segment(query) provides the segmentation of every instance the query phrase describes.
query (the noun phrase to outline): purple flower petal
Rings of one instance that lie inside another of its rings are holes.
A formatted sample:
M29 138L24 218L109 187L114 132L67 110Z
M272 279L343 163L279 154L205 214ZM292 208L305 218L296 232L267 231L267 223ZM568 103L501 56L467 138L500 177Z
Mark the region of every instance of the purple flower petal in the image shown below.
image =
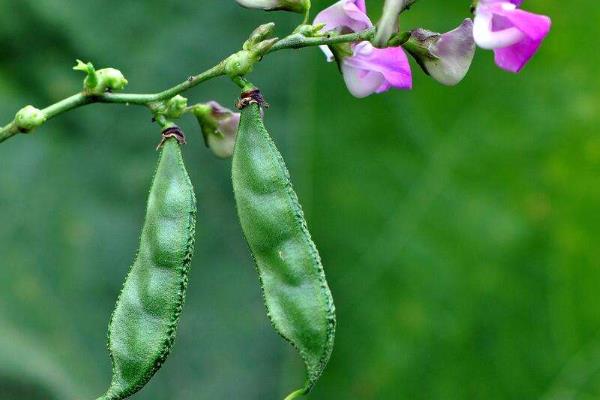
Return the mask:
M343 76L349 90L355 97L365 97L373 93L381 93L393 87L405 89L412 87L412 77L407 57L400 47L377 49L368 41L352 45L353 56L345 56L338 59ZM341 0L319 13L315 19L313 24L325 24L324 30L342 33L358 32L373 27L372 23L366 14L365 0ZM329 48L321 46L329 61L334 61L333 54Z
M504 10L497 12L497 15L504 17L517 28L532 40L537 41L541 41L548 35L551 25L551 21L549 17L524 11L522 10L517 9L510 11L506 11Z
M476 48L473 36L473 22L469 19L465 19L461 25L455 29L440 35L432 41L425 30L423 36L423 41L429 40L431 44L428 47L430 55L436 58L427 57L423 57L419 54L413 54L430 76L442 84L451 86L459 83L466 75L472 62ZM412 35L418 39L420 31L417 30Z
M474 39L480 47L494 50L496 64L503 69L513 72L519 72L536 53L542 42L549 32L551 25L551 21L549 17L520 10L515 7L521 4L520 0L482 0L477 7L474 28Z
M312 24L325 24L324 31L336 31L339 33L348 33L361 31L369 28L373 26L370 20L366 14L365 0L341 0L319 13Z
M523 0L480 0L480 4L484 5L488 5L490 4L506 2L511 3L518 7L519 6L520 6Z
M353 49L353 56L345 58L342 63L341 68L347 86L350 92L356 97L365 97L371 94L384 92L391 88L406 89L412 88L412 76L407 57L401 47L391 47L383 49L375 48L370 42L364 41L355 45Z
M341 68L346 85L352 95L358 98L366 97L377 92L377 90L385 84L383 75L375 72L351 67L347 65L343 64Z
M202 131L206 144L217 157L222 158L228 158L232 156L235 143L236 135L240 119L240 114L222 106L215 101L211 101L194 110L194 112L201 126Z
M372 23L366 14L366 9L365 0L341 0L319 13L312 24L325 24L324 31L335 31L339 33L350 33L364 30L372 27ZM327 45L319 46L325 55L328 62L333 62L335 58L333 53Z

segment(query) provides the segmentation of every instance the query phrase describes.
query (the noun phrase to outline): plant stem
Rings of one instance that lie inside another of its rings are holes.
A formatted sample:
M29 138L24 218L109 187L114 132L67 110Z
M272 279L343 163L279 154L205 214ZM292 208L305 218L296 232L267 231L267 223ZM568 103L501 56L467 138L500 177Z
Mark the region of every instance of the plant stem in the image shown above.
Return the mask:
M83 93L79 93L59 101L43 109L47 120L66 112L82 106L94 103L110 103L131 104L149 106L147 105L168 99L213 78L225 75L225 60L209 69L195 76L191 76L183 82L161 92L150 94L120 93L106 93L99 95L87 95ZM370 40L375 33L375 27L363 31L341 35L330 35L319 37L306 37L300 34L292 34L280 40L272 46L268 53L282 50L352 42ZM0 143L21 132L14 120L7 125L0 128Z
M334 35L319 37L306 37L300 34L292 34L280 40L272 46L268 53L270 53L285 49L297 49L307 47L315 46L336 44L369 40L374 36L376 28L373 27L366 30L354 33L339 35Z
M305 394L305 389L300 389L296 391L295 391L286 397L284 400L292 400L302 396Z
M175 86L161 92L153 94L147 94L107 93L99 97L96 101L106 103L121 103L143 105L169 99L189 89L194 87L203 82L225 74L223 61L208 70L194 76L190 76L187 80Z
M220 63L205 72L190 77L185 81L173 87L161 92L153 94L126 94L107 93L100 95L87 95L80 93L71 96L49 106L41 111L45 113L47 120L71 110L88 104L97 103L113 103L143 105L165 100L185 91L203 82L224 74L224 63ZM20 132L14 120L0 129L0 143L6 140Z
M406 0L402 11L409 9L417 0Z

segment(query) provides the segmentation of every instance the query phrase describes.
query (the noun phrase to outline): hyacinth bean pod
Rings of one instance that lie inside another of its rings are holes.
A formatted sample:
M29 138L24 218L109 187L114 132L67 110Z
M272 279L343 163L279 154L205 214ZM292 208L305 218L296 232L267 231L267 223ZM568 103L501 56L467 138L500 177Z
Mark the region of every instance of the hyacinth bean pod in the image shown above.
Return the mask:
M243 232L256 264L269 317L276 331L295 347L306 365L307 379L305 386L288 397L293 398L308 393L322 374L332 352L335 330L335 309L318 252L310 236L297 196L292 187L288 171L280 154L264 126L259 104L246 98L237 103L242 110L232 164L232 179L238 213Z
M194 192L184 165L178 139L165 137L149 196L144 224L138 253L126 279L110 321L108 345L113 367L112 381L108 390L101 400L113 400L126 398L141 389L151 378L164 362L173 344L178 321L183 305L187 283L187 277L193 251L196 209Z

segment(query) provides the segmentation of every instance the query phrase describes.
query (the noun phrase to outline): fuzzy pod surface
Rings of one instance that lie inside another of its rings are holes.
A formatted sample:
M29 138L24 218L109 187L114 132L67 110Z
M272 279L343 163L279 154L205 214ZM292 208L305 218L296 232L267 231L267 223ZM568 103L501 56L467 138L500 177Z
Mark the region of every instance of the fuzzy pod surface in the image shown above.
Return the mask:
M173 345L178 321L184 301L194 243L196 204L193 188L183 162L180 145L174 137L165 141L161 149L158 164L149 194L144 225L142 230L139 248L135 261L128 274L112 315L109 326L108 345L113 367L112 379L109 389L99 400L113 400L126 398L140 390L163 364Z
M287 398L308 393L316 383L327 364L333 348L336 322L334 304L317 249L311 238L300 204L291 183L289 174L282 157L264 126L259 105L253 102L243 107L232 163L232 179L238 214L243 232L257 267L268 315L276 331L295 347L305 363L307 375L305 386Z

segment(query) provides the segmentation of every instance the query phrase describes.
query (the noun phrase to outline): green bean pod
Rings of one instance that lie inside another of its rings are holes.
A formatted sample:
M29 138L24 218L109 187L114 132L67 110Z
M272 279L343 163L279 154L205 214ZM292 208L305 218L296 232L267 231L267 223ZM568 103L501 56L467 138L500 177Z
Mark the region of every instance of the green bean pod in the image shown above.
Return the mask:
M144 224L138 252L119 296L109 324L108 343L113 369L111 385L101 400L123 399L140 390L163 364L173 344L178 321L184 301L194 242L196 205L194 191L183 162L180 146L176 138L165 136L149 196Z
M256 264L269 317L276 331L297 349L305 364L307 375L305 386L290 395L289 399L308 393L321 375L330 357L333 347L336 321L334 304L317 249L310 236L298 198L293 189L288 172L282 157L264 126L259 106L256 101L243 100L237 103L242 109L232 164L232 179L238 214L243 232Z

